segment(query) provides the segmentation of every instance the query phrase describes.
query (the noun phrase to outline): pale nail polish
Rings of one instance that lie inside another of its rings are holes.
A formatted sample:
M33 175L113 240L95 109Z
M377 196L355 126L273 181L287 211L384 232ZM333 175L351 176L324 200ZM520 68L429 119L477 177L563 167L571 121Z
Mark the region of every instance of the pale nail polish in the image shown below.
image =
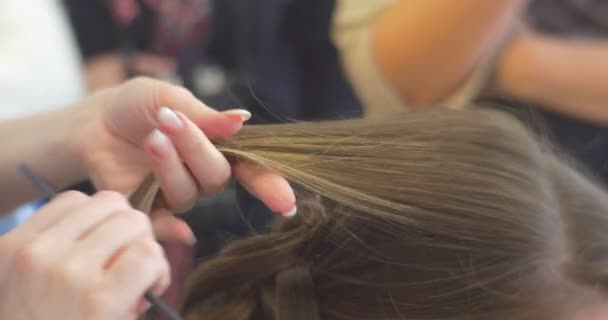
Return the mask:
M158 146L162 146L166 145L169 140L167 136L157 129L156 129L151 133L150 138L150 142L155 145Z
M286 213L283 213L283 216L289 218L294 217L297 213L297 207L294 207L293 209Z
M179 130L183 128L184 128L184 124L180 118L175 114L175 112L170 109L166 107L161 107L158 113L158 120L164 125L168 127L173 130Z
M249 111L242 109L233 109L231 110L223 111L223 114L228 115L235 115L240 116L243 122L245 122L251 119L252 115Z

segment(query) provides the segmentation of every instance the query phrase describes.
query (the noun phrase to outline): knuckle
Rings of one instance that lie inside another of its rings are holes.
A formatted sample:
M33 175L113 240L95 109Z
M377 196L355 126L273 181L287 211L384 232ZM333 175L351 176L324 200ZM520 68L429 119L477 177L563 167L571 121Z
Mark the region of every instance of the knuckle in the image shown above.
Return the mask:
M133 258L139 261L145 260L148 261L152 260L156 260L160 258L164 258L163 248L157 242L152 239L147 240L139 242L135 247L134 254Z
M206 196L211 196L216 194L220 192L224 189L225 185L230 178L231 174L230 175L230 170L226 168L222 168L221 170L217 170L211 175L205 179L205 183L201 185L201 193Z
M27 273L32 272L44 270L50 267L50 264L47 258L46 260L45 250L41 249L38 243L34 242L26 245L16 250L13 255L12 260L13 267L17 270L20 270Z
M58 200L70 202L81 202L86 200L90 198L89 196L81 192L77 191L69 190L71 191L66 191L59 194L55 199Z
M0 257L10 257L11 255L15 250L18 239L15 235L15 231L13 230L0 237Z
M101 201L111 203L120 207L125 207L125 208L129 207L129 205L126 197L120 193L119 192L111 191L99 191L93 198L98 201Z
M72 260L68 260L61 263L51 271L50 271L49 275L52 281L63 284L61 286L66 286L71 289L77 291L81 291L85 289L89 288L90 283L89 279L92 277L87 276L82 264L76 261Z
M142 212L135 210L129 210L125 216L128 218L133 225L143 229L150 233L152 233L152 224L150 219L149 216Z
M108 310L114 305L116 304L116 300L110 295L106 293L102 290L89 291L83 298L82 301L82 309L81 311L83 315L96 315L92 318L98 318L94 317L102 314L107 314Z
M158 103L161 103L158 105L169 105L177 100L181 100L185 97L191 97L192 93L188 90L186 88L163 82L157 82L154 86L154 92Z
M144 233L150 235L148 234L153 234L151 222L149 218L144 214L138 211L130 209L131 210L120 211L116 216L112 218L112 222L113 228L127 232L132 235Z

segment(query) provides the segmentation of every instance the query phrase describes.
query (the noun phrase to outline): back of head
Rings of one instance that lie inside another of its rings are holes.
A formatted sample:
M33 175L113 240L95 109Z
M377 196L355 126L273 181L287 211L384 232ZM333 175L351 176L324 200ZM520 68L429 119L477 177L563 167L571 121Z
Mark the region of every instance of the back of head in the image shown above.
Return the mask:
M277 221L272 232L235 243L214 259L200 266L192 276L183 309L189 319L361 320L366 319L544 319L568 312L574 296L595 295L594 287L605 277L604 265L608 251L600 230L608 225L603 217L606 207L603 192L547 152L515 121L501 114L487 111L428 111L384 119L246 127L235 138L217 145L226 156L254 162L277 171L289 179L298 191L299 214L295 219ZM584 232L588 228L598 231L591 234ZM576 303L586 303L582 297Z

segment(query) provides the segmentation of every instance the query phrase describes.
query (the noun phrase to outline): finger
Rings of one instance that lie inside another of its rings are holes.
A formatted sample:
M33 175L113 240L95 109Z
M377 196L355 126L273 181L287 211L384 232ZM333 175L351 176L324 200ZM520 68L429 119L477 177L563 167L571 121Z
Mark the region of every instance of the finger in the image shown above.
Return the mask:
M247 117L249 113L245 111L233 111L226 113L221 113L207 106L199 100L189 91L184 88L162 81L146 78L138 78L128 82L122 86L114 89L119 91L114 101L115 105L110 110L109 116L112 128L130 128L123 138L136 145L141 145L142 142L151 131L161 126L158 116L159 111L164 107L168 107L183 114L204 130L210 139L223 139L233 134L240 129L243 121L243 113ZM133 121L133 119L145 119L145 121Z
M148 79L142 79L134 85L141 86L145 85L150 89L142 95L140 101L147 101L151 97L155 97L152 107L146 110L150 119L154 119L153 128L159 127L157 116L162 107L169 107L174 110L182 113L191 120L196 123L201 121L206 124L206 119L213 118L220 120L222 118L229 119L230 117L223 115L219 112L209 107L196 98L191 92L184 88L160 81Z
M294 216L297 212L295 195L293 190L289 184L284 178L277 174L260 166L251 163L243 162L238 162L233 167L233 173L242 185L253 195L264 203L269 209L282 215L288 217Z
M160 109L167 106L184 113L191 119L198 120L220 114L219 112L207 106L200 101L190 92L184 88L165 82L148 78L136 78L114 89L118 91L108 117L111 121L111 125L120 134L125 134L124 138L136 145L140 145L153 129L159 128L160 124L157 116ZM129 128L128 134L120 132L120 128ZM141 119L144 121L134 121L134 119Z
M79 241L74 249L73 254L75 259L79 259L91 268L96 268L103 269L107 266L114 255L122 248L128 244L147 235L152 237L152 226L148 217L144 214L135 210L125 210L114 215L105 220L93 228L84 238Z
M100 291L102 295L107 295L111 296L112 300L121 303L122 314L132 316L140 310L136 310L141 304L141 299L147 290L152 290L155 294L159 295L166 290L170 282L170 268L167 260L160 245L151 238L146 238L135 242L119 253L113 263L108 267L106 276Z
M16 230L25 234L29 233L33 234L37 234L49 228L65 218L66 213L71 211L75 208L80 206L90 200L90 197L82 193L74 191L69 191L60 194L53 198L34 215L21 227Z
M216 140L228 138L237 132L241 128L242 124L251 118L251 113L246 110L239 109L235 109L219 112L209 107L196 98L193 94L184 88L161 82L153 86L154 95L151 95L156 97L154 107L150 111L150 117L159 120L158 114L165 108L169 108L174 111L182 114L202 129L210 140ZM159 122L154 123L154 127L159 127L163 125Z
M172 109L168 107L163 107L159 109L157 116L159 123L159 127L164 131L173 133L177 133L184 128L184 124L175 117L175 113L180 113L194 123L199 129L203 131L209 140L220 140L228 138L232 136L242 128L243 123L247 121L251 118L251 114L247 110L237 109L229 110L209 115L198 119L194 119L176 109Z
M194 122L207 136L210 140L215 141L226 139L232 136L240 130L242 126L242 124L250 119L252 115L248 111L241 109L234 109L230 110L224 111L217 115L210 117L202 118Z
M197 240L191 229L187 223L179 219L167 210L159 209L152 213L151 217L154 234L159 241L164 243L169 242L175 242L190 246L194 246Z
M167 108L163 108L158 116L167 130L169 136L181 158L197 182L203 195L212 195L220 191L228 180L231 174L231 169L229 163L219 150L215 147L203 132L193 123L182 114L174 112ZM169 195L165 194L169 200ZM164 187L163 190L169 190Z
M165 292L162 298L170 305L177 309L180 307L180 301L182 301L182 296L185 291L185 285L189 275L190 275L193 268L194 247L188 246L182 243L174 243L170 241L164 244L165 251L171 268L171 283L169 287Z
M85 236L93 227L109 217L127 209L131 209L127 199L122 195L116 192L104 191L97 193L87 202L75 208L70 212L65 213L63 220L45 232L43 235L52 239L58 235L66 241L73 241Z
M151 166L157 178L161 188L169 206L174 210L179 211L191 207L194 202L198 197L199 189L198 185L183 164L171 140L163 133L159 130L154 130L145 143L145 148L151 160Z
M37 261L39 265L48 266L54 262L63 261L72 251L77 242L78 238L85 235L92 227L108 217L127 207L126 200L117 193L109 192L103 192L96 195L89 200L81 204L70 209L70 211L60 211L62 214L59 222L49 227L45 230L31 235L33 240L29 245L30 250Z

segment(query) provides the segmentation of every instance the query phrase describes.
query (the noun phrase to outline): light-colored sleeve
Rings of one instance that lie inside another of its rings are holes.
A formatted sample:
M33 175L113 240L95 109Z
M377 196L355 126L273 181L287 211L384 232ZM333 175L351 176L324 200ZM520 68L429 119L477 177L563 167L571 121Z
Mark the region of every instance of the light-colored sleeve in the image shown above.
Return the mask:
M384 78L373 56L372 37L372 31L375 21L379 15L398 0L337 0L332 25L332 38L340 56L342 64L353 88L364 106L365 116L370 117L407 110L407 103L402 100L395 89ZM480 93L489 78L493 59L489 56L479 63L476 68L464 84L443 102L438 104L454 108L462 108L468 106Z
M76 42L63 7L60 0L0 0L0 119L21 117L74 103L85 95L85 86L81 72L81 62Z

